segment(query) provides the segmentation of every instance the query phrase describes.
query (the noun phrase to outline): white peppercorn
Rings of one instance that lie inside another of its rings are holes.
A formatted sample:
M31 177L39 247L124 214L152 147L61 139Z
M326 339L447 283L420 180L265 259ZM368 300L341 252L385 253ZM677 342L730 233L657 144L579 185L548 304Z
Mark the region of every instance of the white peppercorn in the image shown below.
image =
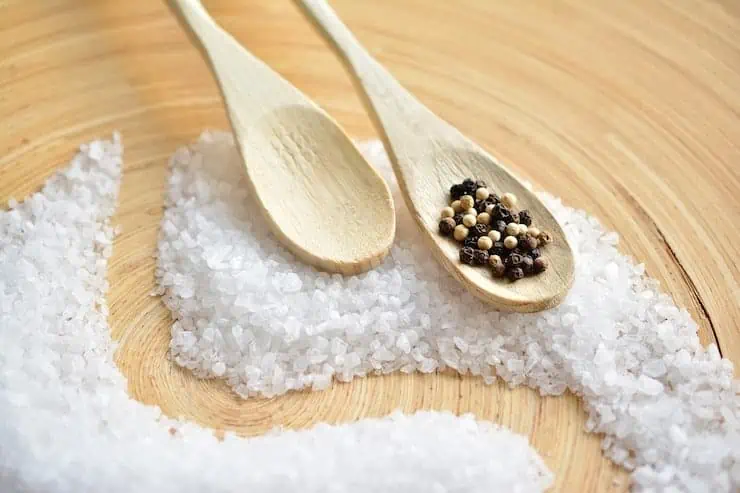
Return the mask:
M460 200L454 200L450 205L452 208L454 212L459 213L463 211L463 208Z
M467 214L463 216L463 225L469 228L474 226L477 222L476 216L472 214Z
M516 237L512 236L507 236L504 240L504 246L508 249L514 249L518 245L518 241Z
M489 225L490 225L491 221L491 215L485 212L483 212L477 215L477 222L482 224Z
M463 195L460 199L461 206L463 210L466 210L474 207L475 203L475 202L472 196L468 195Z
M454 239L458 241L464 241L467 237L469 232L468 228L461 224L462 225L457 225L454 230L453 235Z
M484 187L483 187L476 189L476 193L475 198L478 200L483 200L487 199L490 195L489 191Z
M511 223L507 224L505 231L507 235L512 236L516 236L519 232L519 224L515 223Z
M516 196L512 193L504 193L501 197L501 203L506 207L510 209L517 205L518 200Z
M490 238L486 236L481 236L478 240L477 244L479 249L483 250L487 250L486 251L492 248L493 244L493 240Z
M448 206L449 207L444 207L441 212L441 218L445 218L452 217L454 216L455 212L453 208Z
M488 234L488 237L492 239L492 241L496 242L501 240L501 234L499 231L495 230L491 230Z

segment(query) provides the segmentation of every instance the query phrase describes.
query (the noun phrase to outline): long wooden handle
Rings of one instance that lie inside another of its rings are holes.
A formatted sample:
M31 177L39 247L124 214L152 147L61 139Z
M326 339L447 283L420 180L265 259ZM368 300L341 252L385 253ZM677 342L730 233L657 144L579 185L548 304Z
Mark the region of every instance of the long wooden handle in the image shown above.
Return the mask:
M354 76L354 80L366 97L365 101L369 107L376 124L384 135L387 147L391 155L409 148L409 139L415 140L428 138L436 123L442 124L445 134L449 134L450 128L445 125L404 88L400 84L393 76L370 55L338 17L325 0L295 0L340 56L345 65Z
M200 50L212 69L226 103L226 108L234 131L245 138L247 129L263 115L275 108L293 104L309 105L303 97L299 97L297 91L262 61L252 54L227 32L219 26L208 13L199 0L168 0L168 3L186 29L193 42Z
M210 49L211 51L213 43L220 44L220 40L216 36L221 29L211 17L205 9L199 0L168 0L168 4L172 10L177 16L180 23L186 30L191 40L204 54L208 58L210 63L212 63Z

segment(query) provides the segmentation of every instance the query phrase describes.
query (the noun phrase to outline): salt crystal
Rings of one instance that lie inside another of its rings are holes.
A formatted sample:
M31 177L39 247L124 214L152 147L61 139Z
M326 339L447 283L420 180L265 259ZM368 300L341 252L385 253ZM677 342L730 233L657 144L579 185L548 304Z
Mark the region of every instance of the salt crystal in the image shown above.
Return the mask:
M662 392L664 388L663 384L659 381L644 375L642 375L638 378L637 385L639 391L647 395L651 395L652 396L657 395Z
M411 344L408 338L405 334L400 334L396 341L396 347L404 354L409 354L411 351Z
M429 359L423 359L421 362L419 369L422 373L430 373L436 370L438 366L437 362L435 360Z
M467 352L468 350L468 343L462 338L456 335L453 339L455 346L462 352Z
M349 345L342 340L342 339L338 337L334 337L331 342L331 353L337 355L345 354Z
M650 361L649 361L643 366L643 370L644 374L650 377L654 378L658 378L662 376L666 373L667 369L665 362L661 359L655 359Z
M378 361L384 362L385 361L393 361L395 358L395 354L384 347L382 347L373 353L372 358Z
M219 361L213 365L211 370L215 376L219 377L224 375L226 368L225 364L223 362Z
M570 327L574 325L577 321L579 316L574 313L565 313L562 317L562 323L564 327Z
M313 377L313 387L312 385L313 390L324 390L328 389L331 383L331 376L327 375L320 374Z
M740 487L740 461L736 461L732 468L731 469L730 474L734 483L736 487Z

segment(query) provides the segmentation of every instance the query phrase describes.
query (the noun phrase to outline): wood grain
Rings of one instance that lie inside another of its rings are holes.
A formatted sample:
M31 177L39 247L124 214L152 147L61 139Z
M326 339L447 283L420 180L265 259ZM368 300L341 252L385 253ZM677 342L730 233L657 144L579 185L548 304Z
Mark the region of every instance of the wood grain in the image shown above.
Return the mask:
M740 363L740 266L740 197L740 10L735 1L651 0L535 0L520 2L417 0L332 0L332 4L365 46L425 104L529 179L593 214L622 235L621 251L636 256L698 323L703 342L717 341L724 355ZM300 393L273 400L238 401L220 383L196 381L166 361L169 315L158 299L147 296L154 285L153 262L168 156L207 127L226 128L227 122L215 84L206 67L163 4L142 0L11 0L0 3L0 200L28 195L71 156L79 143L120 129L125 139L126 159L121 201L115 220L124 227L109 267L112 336L121 341L117 361L128 378L132 396L161 407L169 414L195 419L203 425L255 435L277 424L302 428L318 421L338 422L385 414L395 408L470 411L528 435L557 475L557 491L625 491L625 475L601 457L597 438L583 432L583 409L574 397L541 399L531 390L484 386L480 380L447 374L367 378L320 393ZM352 135L372 137L372 126L340 64L289 0L211 0L205 3L216 19L260 57L327 109Z

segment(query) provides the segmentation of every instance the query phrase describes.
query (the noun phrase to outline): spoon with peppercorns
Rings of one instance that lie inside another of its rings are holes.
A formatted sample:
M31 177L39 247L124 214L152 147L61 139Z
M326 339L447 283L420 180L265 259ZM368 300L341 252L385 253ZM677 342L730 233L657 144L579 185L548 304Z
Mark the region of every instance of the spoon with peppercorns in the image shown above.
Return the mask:
M366 102L380 129L406 204L442 265L473 294L501 310L524 312L540 311L555 306L563 300L572 284L574 275L574 257L562 228L539 198L498 161L452 126L435 115L397 82L389 72L370 56L324 0L296 0L339 55L364 92Z
M345 274L355 274L377 266L390 250L395 234L395 214L393 200L387 184L362 155L336 122L304 95L250 53L215 23L198 0L168 0L171 6L205 54L221 90L238 148L244 161L252 194L272 231L284 246L301 260L320 269Z

